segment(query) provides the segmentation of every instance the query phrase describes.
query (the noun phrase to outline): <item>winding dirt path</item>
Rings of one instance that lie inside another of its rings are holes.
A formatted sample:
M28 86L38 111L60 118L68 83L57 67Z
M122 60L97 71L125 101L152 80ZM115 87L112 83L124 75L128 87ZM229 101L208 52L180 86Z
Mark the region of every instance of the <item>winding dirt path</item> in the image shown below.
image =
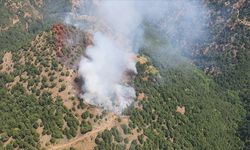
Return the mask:
M98 133L105 130L106 129L110 129L114 126L115 126L117 122L116 121L117 117L118 119L117 115L113 114L108 114L108 116L104 118L102 122L96 126L95 126L93 130L83 135L77 137L71 140L70 140L66 143L62 143L55 145L51 145L51 146L47 148L51 150L56 150L68 148L72 145L85 139L91 137L96 137ZM105 118L107 118L107 121L105 121Z

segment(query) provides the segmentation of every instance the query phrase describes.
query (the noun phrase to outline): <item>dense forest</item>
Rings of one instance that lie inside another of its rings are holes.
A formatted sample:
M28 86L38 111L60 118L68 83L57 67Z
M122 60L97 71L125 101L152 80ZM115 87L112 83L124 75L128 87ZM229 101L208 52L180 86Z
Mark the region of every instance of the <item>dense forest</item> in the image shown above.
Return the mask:
M241 138L245 143L245 148L249 149L250 145L249 140L250 139L249 134L250 128L249 119L249 115L250 73L250 42L250 28L248 23L249 19L250 1L230 1L230 6L223 5L223 2L213 2L209 3L209 8L214 10L212 22L209 28L212 36L206 44L197 46L203 48L209 45L209 47L207 47L208 53L204 55L202 52L198 55L194 57L196 60L196 64L205 70L207 74L212 76L217 83L222 87L226 89L234 91L240 98L246 111L245 117L240 124L240 127L238 128L238 132ZM219 23L216 22L216 18L221 17L223 21Z

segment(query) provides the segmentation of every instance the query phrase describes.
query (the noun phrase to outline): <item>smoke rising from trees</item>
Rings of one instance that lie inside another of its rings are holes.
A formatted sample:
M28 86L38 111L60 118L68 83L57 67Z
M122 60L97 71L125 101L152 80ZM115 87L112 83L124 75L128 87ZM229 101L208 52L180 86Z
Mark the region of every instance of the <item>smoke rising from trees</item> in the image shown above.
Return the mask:
M100 0L93 3L82 1L81 4L74 13L67 16L65 20L66 23L73 25L84 30L87 24L75 17L83 15L90 15L95 17L95 23L92 22L94 39L93 41L94 45L88 47L86 51L86 57L82 57L79 67L79 71L85 82L83 89L83 97L86 102L120 113L128 106L131 104L136 97L134 88L123 80L127 69L136 73L136 61L135 57L141 47L151 47L152 50L150 54L151 55L159 57L159 62L167 58L163 57L168 53L174 53L183 47L183 44L190 45L196 40L202 37L205 33L203 29L206 19L203 17L206 10L201 2L184 0L156 1L141 1L123 0L119 1L115 0ZM168 44L163 44L154 50L155 45L146 39L145 35L148 29L153 28L160 31L158 37L167 37ZM169 43L174 48L169 49Z

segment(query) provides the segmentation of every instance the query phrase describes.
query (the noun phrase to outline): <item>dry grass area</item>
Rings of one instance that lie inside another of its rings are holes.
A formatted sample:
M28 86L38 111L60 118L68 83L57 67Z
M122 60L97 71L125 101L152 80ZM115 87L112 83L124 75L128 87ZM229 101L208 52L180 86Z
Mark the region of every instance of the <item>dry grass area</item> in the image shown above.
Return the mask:
M159 70L155 67L152 65L146 65L146 70L145 68L144 76L142 78L143 81L148 81L149 77L149 73L150 74L154 75L159 74ZM137 62L142 65L143 65L149 62L148 58L147 58L144 56L138 55L137 58Z
M144 64L148 62L148 59L146 57L142 56L137 56L137 62L141 64Z
M147 65L146 68L145 73L148 74L158 74L159 72L159 70L152 65ZM149 62L148 58L144 57L146 56L138 55L137 58L137 62L142 65L148 63ZM147 76L142 80L147 80L148 77Z
M147 68L145 72L148 74L153 74L154 75L159 73L159 70L153 66L151 65L149 66L147 66Z

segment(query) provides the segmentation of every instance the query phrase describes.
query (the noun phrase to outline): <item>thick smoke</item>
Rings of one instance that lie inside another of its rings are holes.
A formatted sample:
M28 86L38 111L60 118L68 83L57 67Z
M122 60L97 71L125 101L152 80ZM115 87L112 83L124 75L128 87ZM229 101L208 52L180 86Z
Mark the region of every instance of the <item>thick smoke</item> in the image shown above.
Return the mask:
M83 89L85 93L83 97L84 97L85 101L92 104L96 104L104 107L104 108L118 112L123 109L132 102L135 97L135 93L134 89L129 86L126 86L122 81L125 70L132 70L136 72L135 66L135 62L133 59L133 53L126 51L123 47L119 45L111 38L102 33L94 33L94 41L95 45L87 49L86 53L89 58L83 58L80 63L80 67L79 71L85 80L84 89Z
M121 0L102 0L92 3L87 1L82 1L80 6L71 14L66 17L66 23L68 23L84 30L91 26L94 37L93 45L88 47L86 51L86 57L83 57L79 66L79 71L85 82L83 88L83 97L86 102L103 107L106 109L121 113L126 107L132 103L135 98L135 90L124 80L127 71L132 71L136 74L136 61L135 57L138 52L140 47L147 46L154 47L154 44L146 40L145 33L153 27L159 31L159 37L168 37L168 40L175 49L180 49L179 44L190 43L186 45L189 45L197 39L204 33L202 28L205 21L202 17L203 13L205 10L202 3L185 0L153 1L148 0L143 1ZM164 43L160 51L155 50L155 53L162 55L160 59L164 59L164 54L170 51ZM76 19L81 15L86 17L86 15L91 15L93 21L92 24L87 23L80 19ZM86 8L92 8L87 10Z

